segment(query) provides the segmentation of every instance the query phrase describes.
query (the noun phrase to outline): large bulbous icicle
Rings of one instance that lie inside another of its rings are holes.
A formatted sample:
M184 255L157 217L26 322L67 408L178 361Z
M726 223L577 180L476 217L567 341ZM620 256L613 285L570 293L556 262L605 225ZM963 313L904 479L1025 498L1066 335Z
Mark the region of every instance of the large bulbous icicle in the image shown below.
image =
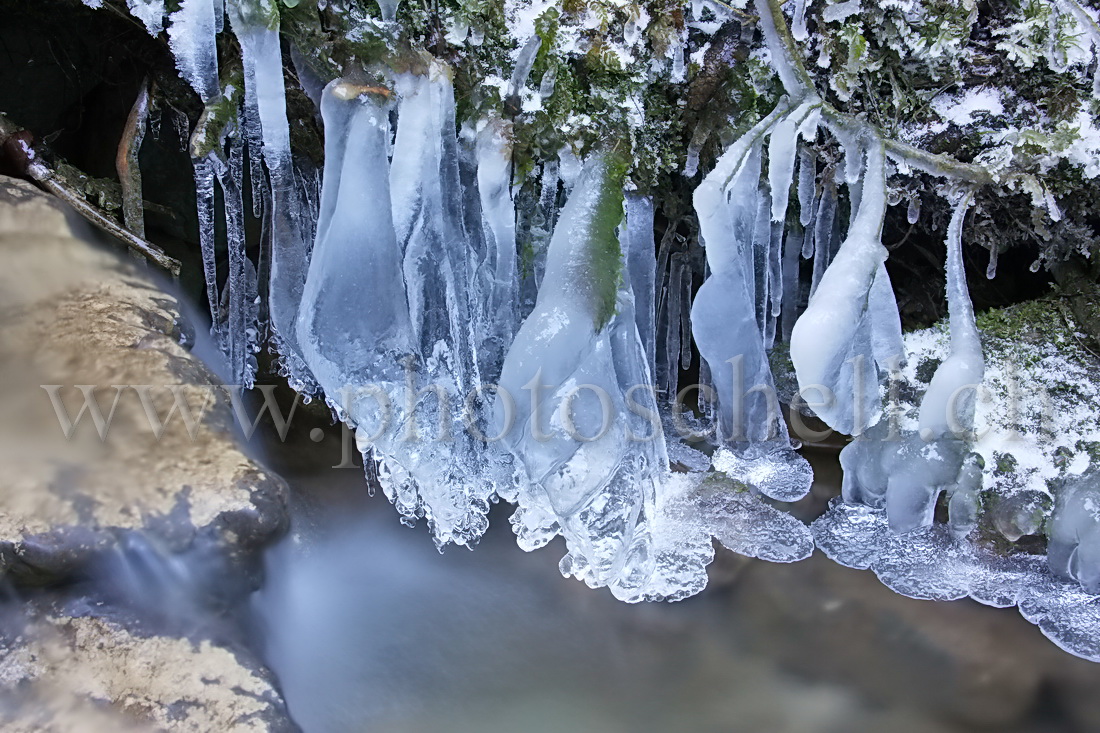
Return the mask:
M388 179L389 165L386 147L390 131L389 116L390 105L349 80L336 80L324 90L321 109L325 125L325 159L324 182L316 239L297 324L297 337L309 366L326 395L356 424L369 433L381 423L384 404L368 391L360 391L367 385L390 386L393 393L403 381L402 359L414 350L402 269L402 255L393 230Z
M804 312L792 330L790 351L800 387L806 394L813 409L831 428L856 436L876 422L881 414L878 369L890 369L891 356L901 359L900 338L891 344L887 334L900 334L900 321L888 282L874 283L885 278L884 263L887 253L880 240L886 205L884 147L874 136L866 147L867 164L858 211L847 236L823 275ZM885 353L896 349L896 354Z
M886 420L846 447L840 455L844 473L842 492L845 501L885 509L890 527L897 533L931 525L936 502L941 492L947 490L954 510L950 523L958 535L972 524L975 496L980 486L980 471L975 472L969 448L972 437L975 399L984 371L984 359L971 301L967 290L962 257L962 225L969 202L969 194L957 204L948 229L946 271L951 337L950 353L936 371L921 402L919 432L902 433ZM894 334L879 334L878 341L894 344Z
M246 129L246 137L262 140L262 155L268 171L270 209L267 222L271 244L268 307L271 328L285 373L294 389L311 391L313 382L296 337L297 318L308 267L309 247L313 234L314 216L294 167L290 145L290 130L287 112L278 20L279 10L276 0L227 0L226 9L233 31L241 46L245 81L245 107L254 111L257 119L245 115L245 123L260 127L258 131Z
M1075 580L1089 593L1100 594L1100 510L1100 474L1095 470L1089 470L1079 476L1072 476L1063 480L1055 488L1057 498L1048 532L1047 558L1050 569L1059 576Z
M936 371L921 403L919 417L919 428L923 439L931 441L950 435L961 436L972 431L977 389L980 385L984 374L984 358L973 307L967 287L962 255L962 236L963 222L971 197L968 193L957 203L949 225L947 237L947 293L950 329L950 353Z
M787 111L784 103L732 145L722 156L694 193L694 202L711 275L697 291L692 307L693 336L701 354L709 366L719 397L720 437L736 443L775 440L783 429L755 304L752 263L753 241L761 217L768 226L771 209L762 205L759 184L761 157L761 135Z
M777 206L774 191L791 187L798 125L813 111L810 105L801 105L791 113L785 101L729 148L694 193L694 202L700 225L700 236L711 272L697 293L691 310L694 340L709 369L718 397L718 438L735 450L726 452L726 473L781 501L795 501L809 491L812 475L806 462L792 452L766 352L767 342L775 338L775 321L783 306L782 250L786 195ZM762 139L772 129L769 171L774 196L769 197L760 186Z
M447 66L433 61L425 75L405 74L397 78L398 123L390 172L391 204L398 247L403 251L402 269L406 286L415 359L406 363L404 404L396 413L395 429L370 440L359 434L360 447L370 447L392 477L382 487L406 520L425 517L438 543L474 544L486 528L489 499L507 466L467 424L485 427L488 407L481 389L477 345L485 341L488 325L476 317L474 303L480 301L474 243L484 240L483 222L469 219L464 214L456 131L454 94ZM507 247L507 232L502 229L500 246Z
M649 527L654 519L657 479L669 470L644 352L637 330L628 279L622 278L622 262L616 231L623 215L621 186L628 162L622 152L612 151L590 157L561 214L547 253L546 270L533 312L523 323L504 363L495 420L520 467L522 480L517 499L520 509L513 520L521 546L530 549L546 543L559 532L565 537L568 553L562 561L563 574L576 576L593 587L607 586L619 599L640 600L655 565Z

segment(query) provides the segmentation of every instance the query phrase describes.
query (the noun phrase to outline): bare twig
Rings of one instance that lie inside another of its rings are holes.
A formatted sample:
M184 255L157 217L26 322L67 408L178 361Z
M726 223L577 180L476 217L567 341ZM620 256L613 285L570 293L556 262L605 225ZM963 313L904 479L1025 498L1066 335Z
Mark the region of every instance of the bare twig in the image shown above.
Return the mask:
M147 78L142 83L135 102L126 123L118 149L116 160L116 168L122 190L122 204L125 226L137 237L145 240L145 233L141 174L139 162L139 153L145 134L150 103L149 83Z

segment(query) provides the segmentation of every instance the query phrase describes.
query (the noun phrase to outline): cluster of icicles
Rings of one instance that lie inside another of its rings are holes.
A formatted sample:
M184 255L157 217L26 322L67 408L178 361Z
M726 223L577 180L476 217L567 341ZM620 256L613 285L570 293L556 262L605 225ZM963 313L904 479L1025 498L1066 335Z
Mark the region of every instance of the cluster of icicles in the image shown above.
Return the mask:
M292 385L306 393L322 393L337 415L354 427L366 463L406 522L425 518L438 544L473 545L486 529L491 502L516 504L512 521L520 546L530 551L561 535L567 550L560 570L627 601L680 599L702 591L715 540L738 553L778 562L803 560L817 546L844 565L873 568L896 591L920 598L973 598L999 606L1015 604L1058 643L1077 654L1100 660L1096 599L1030 557L987 557L968 538L976 522L981 475L967 441L975 404L956 397L983 378L983 355L962 268L962 226L970 194L961 193L947 237L951 348L922 400L919 433L885 441L881 384L905 354L880 231L887 206L885 145L871 128L830 121L813 91L801 90L772 28L763 23L777 70L791 94L724 153L693 195L709 273L687 309L692 284L683 264L655 258L652 201L624 191L623 151L611 147L591 153L576 175L561 176L555 162L544 166L543 196L532 212L516 211L508 123L494 118L457 130L452 84L445 64L430 61L427 73L391 76L384 87L353 74L329 83L318 96L326 134L322 189L294 166L290 148L278 30L265 20L270 0L225 0L224 10L243 51L245 89L237 122L211 152L195 159L203 251L216 330L236 377L250 381L257 330L257 278L244 254L242 184L246 160L270 252L267 306L270 331ZM810 528L772 505L804 497L813 479L809 465L795 452L776 399L768 352L777 340L788 341L799 386L833 396L813 408L831 428L861 437L844 450L844 497ZM220 98L215 37L222 28L223 0L183 0L167 28L180 70L208 107ZM713 428L710 449L670 433L671 423L687 419L659 405L654 382L675 395L677 368L690 336L704 359L701 380L718 394L695 428ZM213 242L214 185L223 190L229 245L227 312L222 312ZM819 171L811 148L821 125L830 129L846 155L839 172ZM517 219L544 224L549 244L526 265L517 258ZM932 513L941 491L949 496L950 525L934 524ZM852 214L846 227L837 220L838 187L846 187ZM799 257L814 259L807 306L799 271ZM787 230L788 191L796 190L800 226ZM559 186L567 201L556 210Z

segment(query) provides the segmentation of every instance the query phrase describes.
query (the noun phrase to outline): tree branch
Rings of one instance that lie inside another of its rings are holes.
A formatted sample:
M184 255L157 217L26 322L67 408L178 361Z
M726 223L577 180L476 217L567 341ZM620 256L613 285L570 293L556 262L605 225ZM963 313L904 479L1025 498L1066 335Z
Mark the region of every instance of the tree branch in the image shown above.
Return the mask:
M842 112L820 98L811 77L802 62L797 44L786 23L779 0L754 0L768 47L772 52L774 65L787 92L796 100L817 99L820 103L823 118L829 126L846 130L872 129L883 140L889 157L911 167L934 175L950 177L966 182L983 185L996 182L993 175L984 167L959 161L949 156L929 152L906 143L888 138L869 121Z

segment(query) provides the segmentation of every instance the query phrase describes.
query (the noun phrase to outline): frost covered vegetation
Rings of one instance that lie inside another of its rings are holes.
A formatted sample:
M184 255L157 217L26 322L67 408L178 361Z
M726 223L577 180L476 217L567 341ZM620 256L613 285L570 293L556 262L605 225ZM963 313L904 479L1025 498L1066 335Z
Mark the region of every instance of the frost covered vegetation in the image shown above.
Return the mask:
M1071 324L1028 348L997 329L995 315L976 316L965 274L965 251L985 247L990 279L1004 250L1032 248L1036 269L1092 256L1100 158L1100 32L1096 11L1073 0L754 2L443 0L437 3L339 0L84 0L131 14L168 41L180 73L205 107L191 134L204 268L214 329L238 381L249 383L265 332L293 388L324 399L356 432L370 472L407 522L425 519L439 544L473 545L485 530L491 502L516 504L512 524L525 550L565 538L561 570L628 601L684 598L703 589L714 537L733 551L778 562L798 561L817 545L843 564L871 568L901 594L1014 605L1069 651L1100 661L1100 486L1097 482L1096 366ZM938 331L904 334L882 232L894 213L944 242L948 320ZM793 407L856 439L843 450L844 496L810 529L777 507L805 496L813 478L781 411L772 370L778 353L787 353L801 395ZM246 218L263 220L264 263L246 257ZM1009 372L1017 365L1046 390L1018 401ZM228 261L215 257L219 216L224 218ZM989 436L1022 425L1023 443ZM123 191L140 202L140 174ZM681 392L681 379L698 375L698 387Z

